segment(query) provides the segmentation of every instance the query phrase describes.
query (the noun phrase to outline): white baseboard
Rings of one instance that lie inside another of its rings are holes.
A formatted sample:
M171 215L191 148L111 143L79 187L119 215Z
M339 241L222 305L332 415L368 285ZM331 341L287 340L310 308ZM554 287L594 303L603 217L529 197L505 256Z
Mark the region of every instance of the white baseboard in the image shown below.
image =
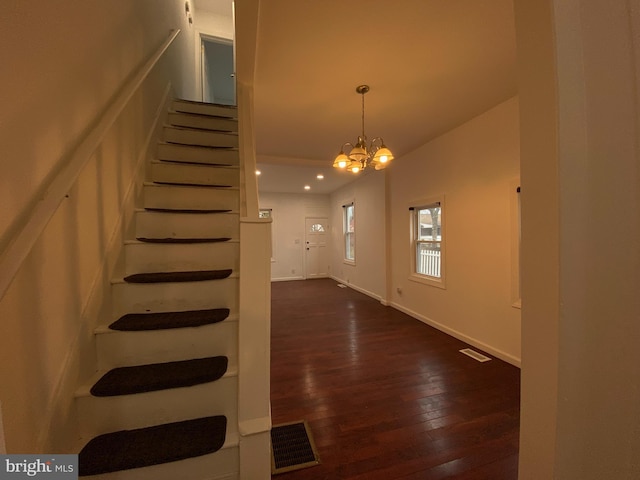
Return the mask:
M287 281L300 280L304 280L304 277L302 276L295 276L291 277L286 277L272 278L271 281L274 282Z
M521 359L508 354L474 338L459 332L414 311L404 307L394 302L391 302L390 306L426 324L471 345L484 351L498 358L519 368L521 365Z
M349 283L344 280L339 278L332 275L330 278L350 288L366 295L380 302L382 305L387 306L387 302L378 295L374 293L350 283Z
M375 294L343 280L335 276L331 276L332 279L344 285L379 301L382 305L394 308L428 325L484 351L498 358L519 368L521 365L521 359L490 346L478 340L446 326L414 311L406 308L394 302L388 302Z

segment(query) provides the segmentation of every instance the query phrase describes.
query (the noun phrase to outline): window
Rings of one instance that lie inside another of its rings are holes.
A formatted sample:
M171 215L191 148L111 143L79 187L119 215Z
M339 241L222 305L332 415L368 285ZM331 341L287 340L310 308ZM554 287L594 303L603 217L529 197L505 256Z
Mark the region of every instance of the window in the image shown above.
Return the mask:
M272 209L268 208L259 208L259 218L264 219L271 219L273 223L273 218ZM275 262L274 254L275 250L274 246L275 244L274 229L274 225L272 222L271 231L271 262Z
M272 209L259 209L259 218L271 218Z
M443 200L426 202L410 208L412 231L412 279L425 283L444 288L444 255L443 240L444 236L443 221L443 211L444 204Z
M345 260L351 262L355 262L355 211L354 202L343 206L344 232Z

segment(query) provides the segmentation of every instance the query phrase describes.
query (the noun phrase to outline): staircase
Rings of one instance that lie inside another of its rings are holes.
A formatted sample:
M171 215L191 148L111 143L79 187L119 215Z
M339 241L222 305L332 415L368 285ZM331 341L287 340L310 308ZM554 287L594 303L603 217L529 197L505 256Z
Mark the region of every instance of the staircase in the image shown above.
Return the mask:
M79 456L80 476L86 478L139 480L227 480L239 478L238 382L239 234L239 163L236 109L232 107L174 100L157 149L157 158L151 162L143 193L143 208L135 212L135 238L124 242L124 275L112 282L113 318L96 331L99 374L76 393L82 438L89 438Z

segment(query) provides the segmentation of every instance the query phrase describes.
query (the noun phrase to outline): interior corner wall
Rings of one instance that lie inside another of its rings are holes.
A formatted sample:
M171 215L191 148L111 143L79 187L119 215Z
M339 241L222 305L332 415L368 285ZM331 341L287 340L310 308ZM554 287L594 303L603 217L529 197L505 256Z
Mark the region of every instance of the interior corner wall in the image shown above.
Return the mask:
M196 10L194 17L196 30L200 33L219 38L231 40L234 38L233 17L219 16L205 10ZM230 3L233 0L221 0Z
M387 171L364 170L362 176L331 194L331 215L332 233L331 270L333 278L381 301L386 301L387 250L386 245L386 189L385 182ZM345 247L343 227L343 205L354 202L355 230L355 263L345 261Z
M127 104L97 148L42 233L0 301L0 396L7 453L73 453L75 415L73 394L80 381L96 368L92 330L109 308L109 283L140 187L147 145L170 85L179 93L188 93L189 73L183 74L184 58L192 59L189 35L181 35ZM0 44L0 60L7 75L0 76L0 88L4 94L0 120L0 144L4 145L0 163L0 252L28 220L29 209L94 125L126 81L168 37L171 29L188 29L182 0L138 0L88 1L52 0L45 2L9 2L0 18L3 40Z
M513 226L511 203L515 195L514 182L519 174L519 148L518 99L513 98L396 160L389 169L391 236L391 305L423 321L516 365L520 363L520 310L513 307L511 263L519 260L512 257L511 239ZM410 214L409 208L421 200L444 195L445 290L411 280Z
M312 217L329 218L329 227L332 231L333 226L329 217L330 206L329 195L277 193L259 192L259 209L272 209L272 262L271 277L272 281L301 280L305 278L305 219ZM327 247L331 250L331 244Z

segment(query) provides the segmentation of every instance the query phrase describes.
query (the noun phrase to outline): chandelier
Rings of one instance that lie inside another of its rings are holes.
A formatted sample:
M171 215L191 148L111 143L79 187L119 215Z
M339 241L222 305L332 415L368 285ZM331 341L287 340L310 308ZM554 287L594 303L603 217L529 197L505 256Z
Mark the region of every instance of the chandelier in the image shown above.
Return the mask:
M344 143L338 155L333 162L333 167L348 170L356 174L368 166L371 166L378 170L384 169L394 157L390 150L385 146L381 137L374 137L368 145L364 129L364 121L365 117L364 108L364 96L370 89L368 85L361 85L356 88L356 92L362 95L362 135L358 139L355 145L350 142ZM345 154L345 147L351 147L349 154Z

